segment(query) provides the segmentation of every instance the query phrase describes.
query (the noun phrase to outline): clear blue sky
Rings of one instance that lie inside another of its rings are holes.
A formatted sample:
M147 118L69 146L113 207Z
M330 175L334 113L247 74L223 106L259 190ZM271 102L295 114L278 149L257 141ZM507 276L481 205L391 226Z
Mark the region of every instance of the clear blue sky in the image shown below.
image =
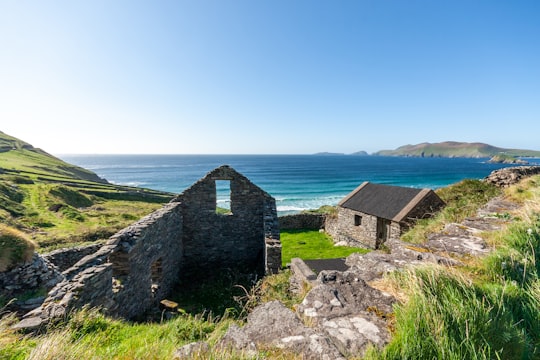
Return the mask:
M259 154L373 151L409 144L450 140L484 142L503 147L540 150L540 1L412 0L298 1L294 0L146 1L122 0L60 1L0 1L0 130L29 142L52 153L250 153Z

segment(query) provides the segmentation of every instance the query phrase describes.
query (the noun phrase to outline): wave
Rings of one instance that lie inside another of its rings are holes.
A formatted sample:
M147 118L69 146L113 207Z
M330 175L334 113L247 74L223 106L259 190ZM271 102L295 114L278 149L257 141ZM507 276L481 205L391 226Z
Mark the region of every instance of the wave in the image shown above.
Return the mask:
M126 182L110 181L109 182L115 185L129 186L132 187L143 187L149 183L144 182L130 181Z
M307 210L311 210L308 208L306 208L294 206L277 206L277 211L280 212L297 212Z

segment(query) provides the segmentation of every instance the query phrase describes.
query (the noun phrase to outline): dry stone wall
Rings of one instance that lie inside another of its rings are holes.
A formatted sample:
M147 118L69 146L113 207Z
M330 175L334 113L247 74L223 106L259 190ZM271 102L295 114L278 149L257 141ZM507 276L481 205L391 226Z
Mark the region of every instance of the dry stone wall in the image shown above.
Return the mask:
M325 226L325 222L326 216L322 214L296 214L292 215L287 215L279 217L279 225L281 230L311 229L314 230L323 229Z
M80 246L72 248L66 248L55 250L46 254L42 254L43 258L54 264L60 271L64 271L71 267L83 258L87 256L96 252L103 244L89 244L91 245Z

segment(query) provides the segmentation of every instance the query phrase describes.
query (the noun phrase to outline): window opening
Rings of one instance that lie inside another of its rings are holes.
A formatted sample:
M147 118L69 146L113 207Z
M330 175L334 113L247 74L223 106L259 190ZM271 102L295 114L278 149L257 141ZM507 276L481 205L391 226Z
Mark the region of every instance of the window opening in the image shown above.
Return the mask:
M362 223L362 216L358 215L354 215L354 225L356 226L360 226Z
M128 277L130 269L129 264L129 259L128 254L122 252L112 253L108 260L112 265L112 289L114 293L120 292L124 287Z
M151 268L151 288L152 296L155 297L160 287L162 281L163 271L162 266L162 262L161 258L152 263Z
M216 213L224 215L232 214L231 209L231 187L230 180L216 180Z

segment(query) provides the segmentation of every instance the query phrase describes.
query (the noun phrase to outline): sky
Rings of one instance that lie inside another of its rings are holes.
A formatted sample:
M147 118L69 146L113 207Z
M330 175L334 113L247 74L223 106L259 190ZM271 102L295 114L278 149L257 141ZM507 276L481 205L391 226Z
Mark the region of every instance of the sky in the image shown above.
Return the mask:
M352 1L306 0L177 0L173 1L105 0L80 1L42 0L13 1L0 0L0 130L54 154L306 154L320 152L350 153L363 150L369 153L408 144L445 141L483 142L500 147L540 150L540 1L536 0L356 0Z

